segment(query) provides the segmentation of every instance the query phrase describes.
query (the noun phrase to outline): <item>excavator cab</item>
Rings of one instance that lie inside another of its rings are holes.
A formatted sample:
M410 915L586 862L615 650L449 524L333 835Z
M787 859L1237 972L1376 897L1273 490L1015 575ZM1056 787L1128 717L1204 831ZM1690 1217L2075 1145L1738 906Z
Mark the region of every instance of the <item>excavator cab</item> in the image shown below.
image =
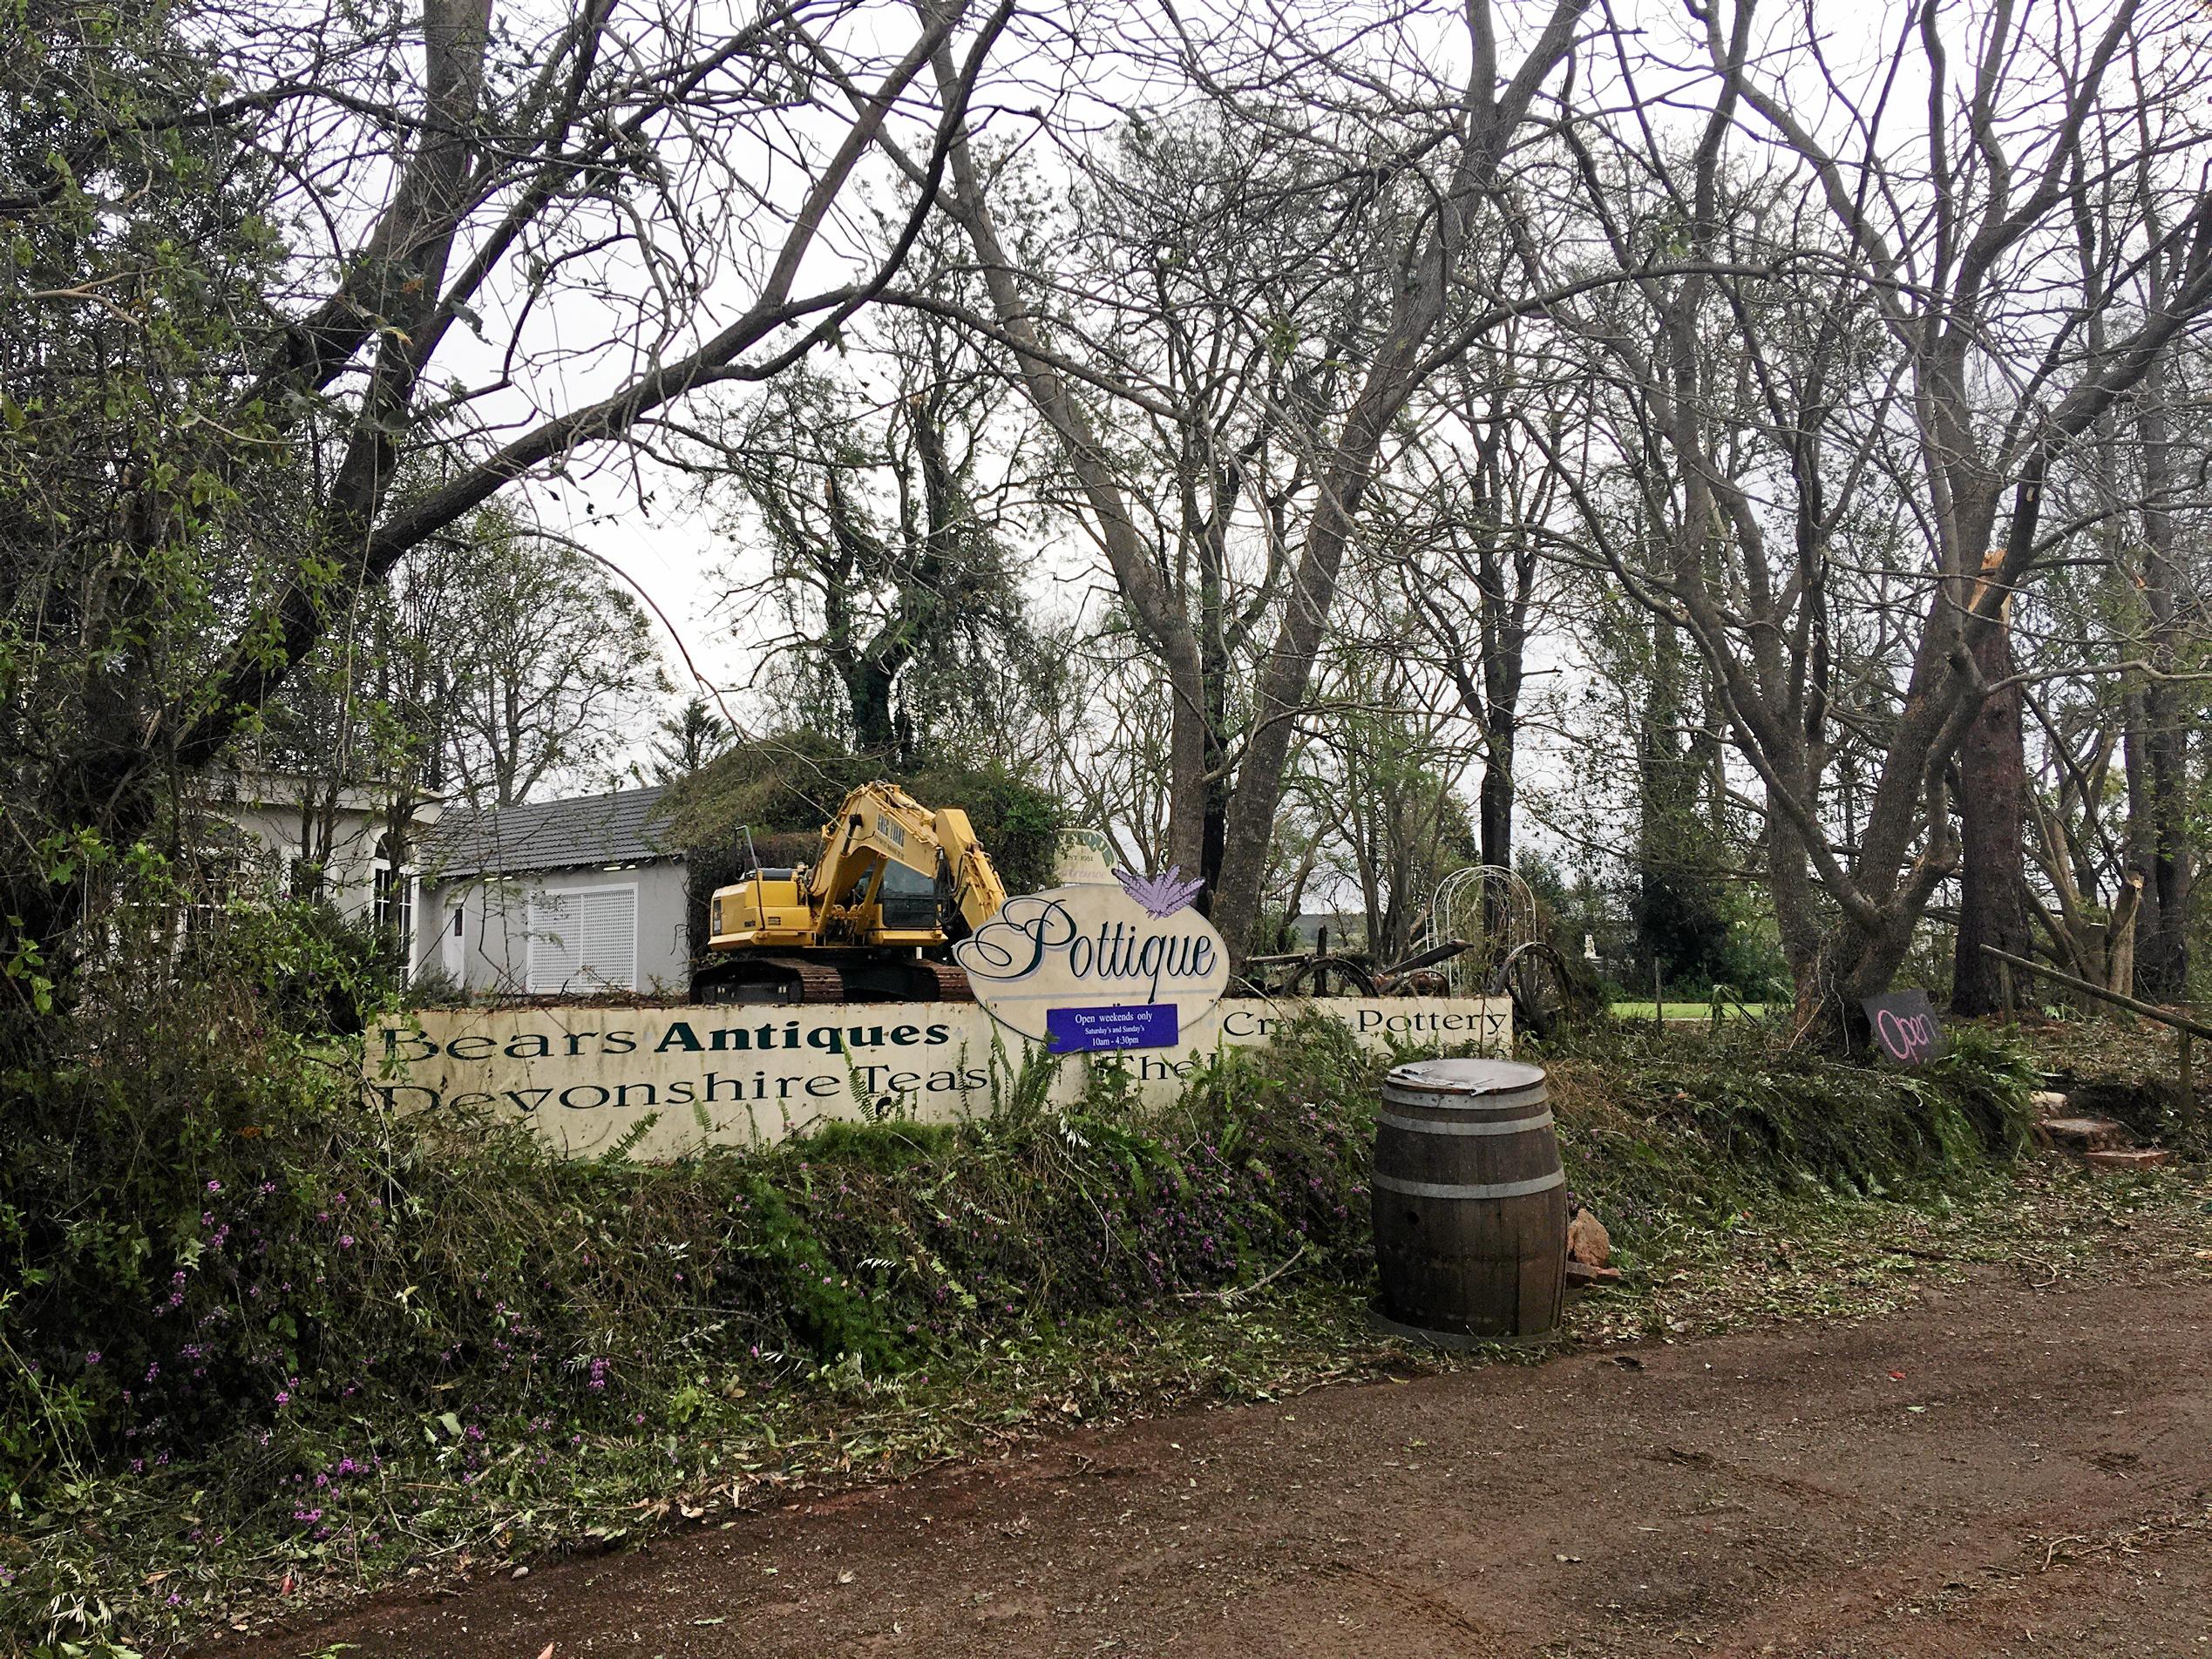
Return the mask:
M903 863L887 863L882 868L878 902L883 930L887 932L926 931L937 934L939 943L945 938L938 882L933 873L926 875Z

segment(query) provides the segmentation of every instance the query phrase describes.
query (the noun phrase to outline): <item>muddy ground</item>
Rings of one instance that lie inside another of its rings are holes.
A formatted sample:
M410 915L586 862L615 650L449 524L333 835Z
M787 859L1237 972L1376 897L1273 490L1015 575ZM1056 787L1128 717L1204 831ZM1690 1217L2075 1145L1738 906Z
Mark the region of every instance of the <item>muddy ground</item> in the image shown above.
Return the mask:
M2121 1266L2096 1282L2059 1281L2025 1265L1981 1269L1910 1310L1851 1325L1806 1325L1317 1391L1281 1404L1192 1413L1068 1439L991 1462L662 1537L647 1550L551 1564L436 1595L386 1595L323 1626L206 1650L261 1658L333 1650L407 1659L613 1654L682 1659L769 1659L772 1656L1521 1656L2212 1655L2212 1283Z

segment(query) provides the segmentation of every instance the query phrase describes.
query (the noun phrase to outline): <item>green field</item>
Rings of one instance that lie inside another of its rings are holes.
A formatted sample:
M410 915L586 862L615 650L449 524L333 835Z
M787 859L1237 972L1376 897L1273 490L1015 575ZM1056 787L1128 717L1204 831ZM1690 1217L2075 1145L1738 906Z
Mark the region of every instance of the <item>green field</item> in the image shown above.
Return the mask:
M1664 1018L1668 1020L1687 1020L1707 1019L1711 1015L1711 1005L1706 1001L1678 1001L1671 999L1665 1004ZM1641 1001L1615 1001L1609 1006L1615 1019L1652 1021L1654 1017L1654 1003L1648 999ZM1755 1016L1765 1015L1770 1005L1763 1003L1737 1004L1731 1002L1724 1005L1724 1017L1735 1017L1746 1012Z

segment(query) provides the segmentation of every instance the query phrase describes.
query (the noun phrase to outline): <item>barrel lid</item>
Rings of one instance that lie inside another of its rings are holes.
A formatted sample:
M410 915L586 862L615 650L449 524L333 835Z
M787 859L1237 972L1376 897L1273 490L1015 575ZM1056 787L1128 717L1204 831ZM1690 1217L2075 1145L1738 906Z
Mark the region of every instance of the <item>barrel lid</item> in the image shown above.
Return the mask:
M1391 1069L1385 1078L1386 1087L1453 1094L1499 1094L1542 1087L1546 1075L1540 1066L1489 1059L1464 1058L1429 1060L1402 1064Z

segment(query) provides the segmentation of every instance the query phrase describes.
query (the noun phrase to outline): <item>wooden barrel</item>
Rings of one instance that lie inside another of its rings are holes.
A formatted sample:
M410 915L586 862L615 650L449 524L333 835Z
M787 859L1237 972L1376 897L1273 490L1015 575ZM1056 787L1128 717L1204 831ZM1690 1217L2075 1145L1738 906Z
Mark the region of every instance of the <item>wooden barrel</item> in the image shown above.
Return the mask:
M1487 1059L1423 1060L1392 1068L1382 1085L1371 1196L1383 1315L1401 1325L1450 1336L1495 1338L1537 1336L1557 1325L1565 1276L1566 1187L1541 1068Z

